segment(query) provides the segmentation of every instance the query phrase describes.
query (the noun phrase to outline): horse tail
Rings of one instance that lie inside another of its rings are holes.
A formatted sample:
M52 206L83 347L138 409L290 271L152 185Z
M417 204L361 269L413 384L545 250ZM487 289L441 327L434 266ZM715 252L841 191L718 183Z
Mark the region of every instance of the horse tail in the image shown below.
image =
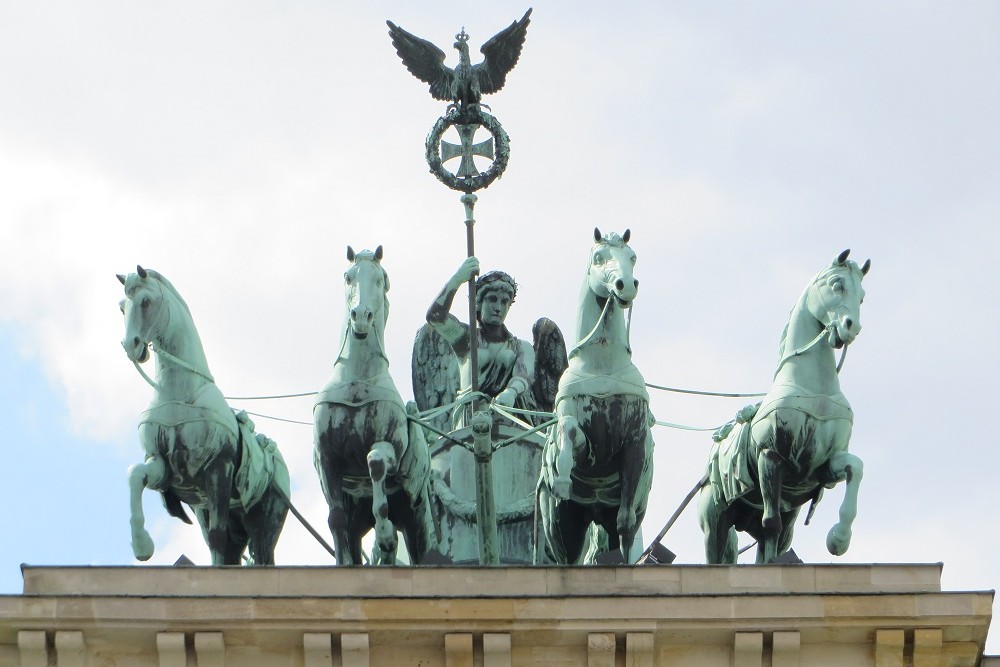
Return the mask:
M169 515L179 519L188 524L192 523L179 498L170 487L161 492L164 505Z

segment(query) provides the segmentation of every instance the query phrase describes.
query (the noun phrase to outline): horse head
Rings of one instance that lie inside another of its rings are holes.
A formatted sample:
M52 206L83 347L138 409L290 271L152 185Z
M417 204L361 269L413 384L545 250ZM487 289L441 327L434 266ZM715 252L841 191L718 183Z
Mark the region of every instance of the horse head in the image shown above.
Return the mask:
M347 249L347 258L352 264L345 273L345 301L348 315L350 331L356 339L366 339L373 326L377 326L380 337L388 315L388 302L386 297L389 287L388 277L380 262L384 253L380 244L374 252L365 250L356 253L349 245Z
M861 330L860 307L866 294L861 282L872 264L869 259L860 268L855 262L848 260L849 250L844 250L830 265L816 276L807 291L805 305L808 310L828 332L828 342L832 347L840 348L853 342Z
M125 319L125 333L121 343L129 359L134 362L144 363L149 357L149 344L162 333L169 320L168 308L164 302L161 283L156 279L155 272L149 272L137 265L137 272L124 276L118 273L117 277L124 287L125 296L119 304Z
M606 236L602 235L599 229L595 227L594 232L595 245L591 249L588 267L588 280L591 291L601 299L613 298L623 308L628 307L636 296L639 282L633 275L633 270L636 260L636 254L628 245L630 230L626 230L622 236L612 232Z

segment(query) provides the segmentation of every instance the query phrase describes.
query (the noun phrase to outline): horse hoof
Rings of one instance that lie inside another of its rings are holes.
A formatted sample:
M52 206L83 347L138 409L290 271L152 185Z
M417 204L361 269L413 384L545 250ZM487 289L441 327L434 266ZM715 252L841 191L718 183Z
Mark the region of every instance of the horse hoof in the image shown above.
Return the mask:
M133 537L131 544L135 558L140 561L148 561L152 556L154 552L154 543L148 532L142 530L142 533L136 533Z
M837 524L829 531L826 542L829 553L836 556L841 556L845 554L849 547L852 535L851 529Z
M388 542L379 544L379 548L382 552L381 565L396 565L396 554L398 546L397 541L394 539Z
M562 500L569 500L571 496L571 481L567 479L558 479L553 482L552 491L553 495Z

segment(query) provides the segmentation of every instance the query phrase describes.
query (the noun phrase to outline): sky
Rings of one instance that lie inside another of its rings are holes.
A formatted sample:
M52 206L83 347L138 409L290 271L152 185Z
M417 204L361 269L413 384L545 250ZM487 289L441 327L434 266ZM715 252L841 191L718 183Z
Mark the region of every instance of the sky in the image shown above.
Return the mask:
M826 553L825 533L835 521L843 486L828 492L811 526L797 528L793 548L808 563L943 562L946 590L988 590L1000 586L997 469L992 388L1000 372L994 339L1000 326L993 269L1000 205L1000 11L996 2L536 2L520 61L501 92L486 99L511 138L511 159L504 177L478 195L476 245L483 267L508 270L521 286L507 324L522 338L543 314L569 330L593 230L631 232L641 286L632 321L633 360L651 384L729 392L765 391L775 368L778 336L805 283L846 247L858 261L871 258L861 335L851 347L840 381L856 412L851 450L866 462L853 543L843 558ZM118 274L153 267L171 280L190 305L218 386L230 397L315 391L328 380L339 337L346 246L384 250L393 304L385 338L395 382L410 397L410 346L427 306L465 256L463 205L427 171L422 141L445 107L403 68L388 40L386 19L436 43L456 62L451 42L464 25L475 48L528 9L515 3L265 2L49 2L0 4L0 418L4 423L0 502L8 510L0 550L0 594L21 591L20 563L131 565L126 469L142 459L135 423L152 394L123 353ZM711 443L707 434L656 428L653 490L643 532L653 537L702 473ZM326 509L312 463L311 427L257 418L258 427L277 441L291 470L293 499L311 523L324 529ZM145 494L155 564L210 561L198 530L167 517L155 493ZM708 428L726 422L746 401L655 393L650 404L657 419ZM290 516L277 550L279 564L332 564L326 553ZM704 561L694 509L685 512L665 540L681 564ZM311 420L311 400L233 405L293 420ZM993 631L987 650L1000 654L1000 632Z

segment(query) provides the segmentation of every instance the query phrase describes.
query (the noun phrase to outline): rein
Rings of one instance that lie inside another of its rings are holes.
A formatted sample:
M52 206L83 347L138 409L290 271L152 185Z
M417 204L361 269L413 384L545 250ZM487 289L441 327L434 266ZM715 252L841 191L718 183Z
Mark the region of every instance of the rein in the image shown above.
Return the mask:
M783 357L779 362L775 371L775 376L785 363L791 359L807 352L814 347L835 328L836 324L832 323L822 329L817 336L804 346L796 349ZM841 357L836 367L837 374L839 374L846 358L847 349L849 345L845 342L841 355Z
M591 340L600 327L608 311L608 308L612 298L609 296L606 301L599 317L598 317L594 326L590 332L574 346L570 352L569 356L571 356Z
M568 356L572 356L592 339L599 329L607 316L609 307L614 297L609 295L595 324L591 331L571 349ZM631 323L634 306L634 299L628 310L628 316L626 324L626 332L625 343L628 350L631 354L630 337L630 333Z
M159 356L201 377L214 384L215 381L209 372L202 371L186 361L175 356L150 342L148 347ZM161 386L149 377L137 360L132 362L138 372L146 382L158 392L162 391Z
M343 360L348 359L344 355L344 351L347 346L348 340L352 335L350 322L349 321L342 339L342 343L337 355L334 365L335 366ZM388 364L389 360L384 349L384 343L377 326L373 326L370 335L374 335L377 345L378 355ZM384 371L373 377L369 380L384 374Z

